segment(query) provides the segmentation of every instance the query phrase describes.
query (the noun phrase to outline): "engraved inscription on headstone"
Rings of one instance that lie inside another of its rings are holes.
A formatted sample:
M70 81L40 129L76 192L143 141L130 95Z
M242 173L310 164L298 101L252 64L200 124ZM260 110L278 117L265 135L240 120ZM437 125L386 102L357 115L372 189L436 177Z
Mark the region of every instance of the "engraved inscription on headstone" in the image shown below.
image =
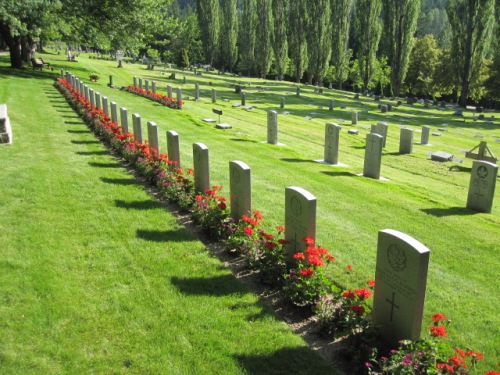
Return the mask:
M278 112L274 110L270 110L269 112L268 110L267 121L267 143L276 145L278 142Z
M324 162L331 164L338 164L339 139L340 135L341 126L337 124L333 123L327 123L325 127L325 141L324 158Z
M378 179L380 178L381 164L382 152L383 136L379 134L375 133L371 133L366 135L366 147L365 152L364 165L363 176Z
M404 128L403 127L400 131L400 138L399 153L402 154L411 154L413 150L413 135L414 133L412 129Z
M498 172L498 166L495 164L487 161L475 160L472 167L466 208L480 212L491 213L492 209L497 178Z
M230 173L230 203L231 217L235 220L240 220L243 215L251 215L251 171L249 166L243 162L239 161L232 161L229 163Z

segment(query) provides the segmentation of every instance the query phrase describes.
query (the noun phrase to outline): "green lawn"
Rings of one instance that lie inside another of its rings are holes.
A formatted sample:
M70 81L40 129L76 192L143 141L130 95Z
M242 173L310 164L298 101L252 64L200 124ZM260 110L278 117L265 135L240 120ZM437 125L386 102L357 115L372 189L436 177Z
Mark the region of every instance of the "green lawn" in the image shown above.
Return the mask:
M209 262L206 252L198 242L186 240L186 233L171 244L179 230L172 218L152 201L122 168L112 168L116 163L92 137L53 88L48 78L58 75L61 67L70 71L97 91L142 117L142 122L155 121L162 133L160 152L166 152L165 131L174 130L180 134L182 165L192 166L192 142L203 142L209 147L212 183L227 186L223 191L228 195L228 162L241 159L252 168L253 207L262 211L267 229L284 223L284 190L286 186L301 186L318 198L317 241L340 260L329 271L332 277L350 287L360 287L374 275L377 232L388 227L406 233L430 247L431 255L426 301L424 331L431 315L437 312L445 313L452 321L448 341L462 348L469 347L486 354L481 369L494 368L500 359L499 281L496 277L500 264L500 188L497 188L492 214L477 214L464 209L472 161L442 163L430 162L428 151L445 151L463 159L462 150L469 150L485 139L495 155L500 156L500 124L498 113L494 122L472 121L472 111L465 112L465 120L453 116L454 109L425 109L420 105L404 105L387 114L381 114L372 98L362 98L360 104L352 99L353 93L325 90L325 94L315 94L311 87L302 86L302 97L296 97L293 84L241 78L204 72L202 76L177 71L177 82L166 79L173 69L149 71L142 65L125 64L123 69L116 68L116 62L93 60L82 54L78 63L65 62L64 56L46 55L56 68L54 72L25 72L16 76L7 75L7 59L3 56L0 80L0 102L7 102L14 131L14 146L1 149L1 184L5 197L1 204L0 229L2 243L8 244L1 254L7 277L15 291L19 286L21 269L34 267L43 279L68 267L68 261L77 269L97 267L107 271L110 280L101 280L94 274L85 274L72 281L81 287L82 283L117 291L122 304L135 304L132 287L116 286L112 274L118 272L120 278L132 269L149 291L156 296L160 293L141 272L149 268L165 289L174 289L180 299L209 297L192 296L179 286L181 278L196 279L214 277L192 264L194 258ZM107 87L110 73L119 87L131 84L133 76L157 81L159 91L166 92L166 84L183 87L186 104L181 111L173 111L140 97ZM391 181L377 181L356 176L362 172L366 127L379 121L390 123L387 145L383 156L382 175ZM416 129L429 124L433 132L443 127L442 137L430 136L431 146L414 145L414 154L399 155L399 129L398 124ZM342 124L339 161L349 167L332 167L313 162L323 156L324 125L327 121ZM285 96L288 115L279 115L279 141L287 145L278 147L266 144L266 110L279 108L280 96ZM51 282L47 296L62 289L73 298L83 298L91 311L110 308L108 304L120 311L120 303L103 301L105 293L89 293L89 298L77 297L81 292L65 290L72 284L63 278L64 289ZM231 131L219 131L200 120L207 117L218 118L212 111L214 107L223 109L222 121L234 125ZM216 367L213 371L237 372L244 368L254 374L239 356L225 354L224 359L235 368ZM230 84L244 84L247 104L258 107L249 112L231 106L240 99ZM243 334L257 351L273 358L289 349L263 349L268 343L259 343ZM359 112L359 136L347 135L353 108ZM22 298L35 298L42 306L47 302L37 290L23 289ZM206 351L219 353L221 334L203 345ZM197 255L169 258L170 246L176 246L179 255L194 247ZM124 256L105 259L104 248L124 252ZM202 101L193 102L195 81L201 84ZM182 308L190 319L207 309L195 305L192 311ZM70 253L79 255L68 260L56 242L64 242ZM89 321L91 328L114 326L112 322ZM87 78L91 72L101 75L100 82L90 84ZM213 87L218 90L218 103L211 104L210 91ZM60 296L54 306L76 307L79 302L62 303ZM9 340L9 345L26 345L27 339ZM177 366L168 354L159 352L165 362ZM11 302L4 307L11 315L18 311ZM149 306L152 298L148 298L148 307L140 307L156 314L160 309ZM335 99L335 111L328 111L328 99ZM214 265L217 274L229 277L227 272ZM68 332L63 328L64 338L83 335ZM70 361L82 354L64 353ZM12 360L1 347L0 357ZM39 262L53 271L40 271ZM187 325L181 321L178 330L184 332ZM19 248L27 248L27 254L21 257ZM68 315L52 307L53 314ZM160 362L155 356L152 361L144 359L143 363ZM48 335L46 328L35 337ZM238 347L247 357L251 351ZM347 273L346 264L352 264L353 270ZM196 361L182 357L181 363ZM103 351L104 342L95 345ZM90 349L89 358L98 355ZM179 373L196 368L188 366ZM255 298L244 292L244 298Z

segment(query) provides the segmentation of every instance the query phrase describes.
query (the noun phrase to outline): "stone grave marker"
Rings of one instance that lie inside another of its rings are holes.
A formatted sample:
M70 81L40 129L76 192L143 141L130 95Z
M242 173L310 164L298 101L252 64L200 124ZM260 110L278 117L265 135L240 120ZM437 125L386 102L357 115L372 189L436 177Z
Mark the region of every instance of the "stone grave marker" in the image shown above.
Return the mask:
M400 136L399 153L402 154L411 154L413 150L413 137L414 133L412 129L402 128L400 131Z
M194 179L195 191L198 193L205 193L206 190L210 189L210 182L209 159L209 151L207 146L202 143L193 143L193 154L194 174L195 178Z
M453 160L453 154L445 153L447 152L437 151L439 152L434 152L430 154L431 156L431 160L436 161L442 162L451 161Z
M133 127L134 137L138 142L142 144L143 142L142 133L142 129L141 118L139 114L134 114L132 115L133 123Z
M299 96L300 98L300 88L298 85L296 88L296 96Z
M63 70L61 67L60 71L61 75L61 78L64 78L65 74L64 68Z
M383 136L379 134L375 133L371 133L366 135L366 147L365 152L364 165L363 176L372 178L376 179L380 179L381 163L383 143Z
M230 210L232 218L237 221L241 219L243 215L251 216L251 171L248 165L241 161L232 161L229 163L230 175Z
M151 150L155 149L159 156L160 153L159 146L158 128L155 122L148 122L147 125L148 134L149 146L151 152L154 152Z
M348 134L357 135L359 134L359 130L357 129L349 129L348 132Z
M378 124L377 122L376 133L382 135L383 137L383 147L386 147L386 143L388 131L388 124L385 122L379 122Z
M472 168L470 181L466 208L479 212L490 213L491 214L498 172L498 166L492 162L480 160L474 160Z
M173 90L171 85L167 85L167 95L169 98L173 98Z
M275 145L278 144L278 112L273 110L269 110L267 116L267 143Z
M280 108L283 109L285 108L285 98L283 97L281 97L280 102Z
M139 86L142 90L143 88L143 79L141 78L139 78Z
M111 102L111 119L114 123L118 124L117 107L117 106L116 102Z
M241 95L241 105L244 106L246 105L246 95L247 94L243 93Z
M96 92L95 95L95 104L97 109L100 110L102 107L101 97L100 93Z
M109 111L108 98L106 97L102 97L102 108L106 116L109 116Z
M353 111L351 115L352 119L352 125L356 125L358 122L358 113L355 111Z
M308 237L315 240L316 234L316 210L317 202L316 197L301 187L285 187L285 240L289 241L286 247L286 252L290 261L295 253L300 252L305 252L307 247L302 238Z
M11 145L13 141L13 137L12 128L8 114L8 109L7 104L0 104L0 144L5 145Z
M335 165L338 164L339 141L341 126L337 124L333 123L327 123L325 127L325 141L324 158L324 162Z
M152 92L155 93L157 92L157 88L156 81L152 81Z
M334 100L329 100L329 111L333 111L334 107Z
M408 235L393 229L379 230L378 239L373 309L373 320L375 325L380 326L380 333L385 340L392 345L396 344L401 340L409 340L416 341L420 339L426 288L430 250L420 242Z
M176 163L171 165L171 169L177 168L181 166L180 151L180 145L179 136L177 132L173 131L167 131L166 135L167 137L167 153L169 161Z
M95 107L95 96L94 91L93 89L89 89L89 100L91 104L92 107Z
M212 99L212 103L216 103L217 101L217 93L215 89L212 89L212 96L211 94Z
M421 144L424 145L429 145L429 141L430 127L428 126L422 126L421 140Z
M125 107L121 107L120 110L120 116L122 131L124 134L129 132L128 121L128 115L127 110Z
M200 98L200 93L199 84L197 83L195 83L195 100L199 100Z
M138 78L134 76L133 79L133 85L134 87L138 87L137 79Z
M387 105L381 105L380 108L382 113L386 113L388 112L388 108Z

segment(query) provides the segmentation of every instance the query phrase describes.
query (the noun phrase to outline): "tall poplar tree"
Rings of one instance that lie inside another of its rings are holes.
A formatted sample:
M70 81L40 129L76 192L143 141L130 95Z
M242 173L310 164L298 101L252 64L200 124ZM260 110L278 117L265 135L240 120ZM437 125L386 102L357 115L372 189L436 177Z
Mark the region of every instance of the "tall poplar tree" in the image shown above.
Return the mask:
M255 47L256 39L257 17L257 4L256 0L242 0L243 7L242 18L240 24L240 42L239 44L243 62L249 76L255 71Z
M308 64L308 48L306 36L307 35L308 13L309 11L308 0L294 0L290 2L289 23L289 50L290 56L293 61L294 70L296 82L299 83Z
M219 18L219 0L196 0L196 9L203 45L206 60L210 65L214 65L219 54L219 37L220 33Z
M485 85L488 91L489 95L495 99L500 101L500 0L496 0L495 5L495 18L496 18L493 51L493 61L490 67L490 76L485 83Z
M222 12L220 42L220 46L221 56L220 55L221 66L231 72L236 64L237 56L238 23L237 4L237 0L226 0L222 2L221 14Z
M391 67L391 83L393 95L399 96L402 84L405 78L408 66L410 54L413 47L414 38L421 5L421 0L383 0L385 20L385 37L389 46L387 51Z
M273 31L272 2L272 0L257 0L257 4L258 12L257 16L258 22L258 26L256 30L256 48L255 53L257 73L260 78L266 78L272 62L273 50L271 43L271 38Z
M307 30L309 63L308 67L309 79L309 83L317 82L321 86L324 76L328 68L328 64L331 56L332 44L332 29L330 15L330 0L309 0L310 9L309 20Z
M359 72L363 83L363 90L367 90L369 83L372 78L375 69L376 55L378 48L382 29L380 17L382 6L382 0L357 0L355 13L356 23L356 36L358 47L357 55Z
M279 81L282 80L286 71L288 55L288 45L287 32L288 18L289 4L287 1L279 0L272 0L273 14L273 20L274 26L272 36L272 44L274 49L275 63Z
M350 24L353 6L353 0L332 0L331 5L332 40L332 55L331 62L334 68L333 76L340 89L347 78L349 73L349 61L352 55L352 51L348 48Z
M447 12L452 34L451 51L455 73L460 82L460 88L459 105L465 108L471 84L478 81L481 70L484 63L484 59L489 48L494 17L494 0L448 0L446 7Z

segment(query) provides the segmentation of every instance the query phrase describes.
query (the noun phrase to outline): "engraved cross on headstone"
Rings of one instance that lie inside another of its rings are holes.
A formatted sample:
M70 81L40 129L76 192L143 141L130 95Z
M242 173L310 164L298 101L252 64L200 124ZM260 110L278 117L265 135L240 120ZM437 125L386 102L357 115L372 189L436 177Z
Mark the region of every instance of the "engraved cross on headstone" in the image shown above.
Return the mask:
M399 308L399 306L395 304L395 293L393 290L392 295L392 300L390 300L387 298L386 297L386 302L390 303L391 305L390 321L392 322L393 320L393 316L394 308L395 306L398 310Z

